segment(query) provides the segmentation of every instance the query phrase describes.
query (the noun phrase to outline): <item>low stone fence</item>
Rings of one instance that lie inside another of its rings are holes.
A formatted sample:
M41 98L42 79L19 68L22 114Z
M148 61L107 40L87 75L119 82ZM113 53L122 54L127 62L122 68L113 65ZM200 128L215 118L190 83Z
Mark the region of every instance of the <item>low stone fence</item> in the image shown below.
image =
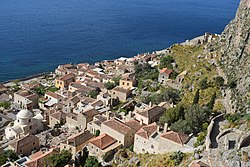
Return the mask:
M207 134L205 142L206 150L209 150L211 147L211 143L212 145L211 140L211 135L214 125L215 121L216 121L221 118L224 114L225 113L221 114L213 118L210 123L207 129Z

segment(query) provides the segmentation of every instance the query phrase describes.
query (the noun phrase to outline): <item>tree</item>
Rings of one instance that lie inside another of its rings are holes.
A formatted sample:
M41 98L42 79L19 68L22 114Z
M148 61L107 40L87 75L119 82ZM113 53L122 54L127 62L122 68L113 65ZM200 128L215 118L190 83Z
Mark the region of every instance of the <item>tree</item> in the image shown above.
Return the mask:
M50 165L52 166L50 167L63 167L69 163L72 157L71 151L70 153L68 150L62 150L61 153L59 153L48 156L48 160Z
M223 77L219 76L218 76L214 78L215 84L216 86L220 87L224 85L224 81Z
M89 92L88 95L89 96L92 98L96 98L100 91L99 89L95 89L95 90Z
M193 101L193 105L196 104L200 103L199 102L199 91L201 90L198 89L195 94Z
M96 137L100 135L100 130L96 130L95 135Z
M0 102L0 107L4 107L2 108L7 109L11 106L11 103L7 101L3 101L5 102Z
M116 86L120 84L119 83L121 78L120 76L116 77L115 77L111 80L113 80Z
M215 103L216 95L216 91L212 96L207 106L208 106L209 109L213 110L213 108Z
M177 105L175 108L171 108L167 110L163 116L161 117L160 118L159 122L163 125L164 123L168 123L170 125L179 120L180 119L184 119L184 107L181 105Z
M82 150L82 155L80 157L80 165L83 166L84 166L88 157L89 153L86 147Z
M109 90L113 89L113 88L117 85L113 82L108 81L108 82L104 84L105 88Z
M229 81L228 86L232 89L236 87L237 85L237 84L234 80L230 80L232 81Z
M183 153L180 151L176 152L174 152L174 153L170 155L170 158L173 162L174 160L174 165L176 166L180 164L182 161L184 157L184 153Z
M186 120L189 127L190 127L191 131L190 133L199 133L202 129L202 124L206 122L211 114L210 110L209 109L205 107L201 107L196 104L192 106L185 111L185 120Z
M200 81L199 85L200 89L202 89L203 90L208 88L207 77L206 77Z
M100 165L100 164L97 159L93 156L89 156L86 160L84 167L99 167Z
M175 61L173 57L169 56L164 56L166 57L162 57L160 60L160 64L159 67L160 69L164 68L173 69L173 67L171 63L174 63Z
M175 131L183 133L188 134L192 133L192 129L186 120L182 119L178 120L177 122L175 122L171 125L171 129Z
M18 155L12 150L7 150L3 152L4 153L0 155L0 166L1 166L7 162L8 161L14 162L15 161L18 159Z

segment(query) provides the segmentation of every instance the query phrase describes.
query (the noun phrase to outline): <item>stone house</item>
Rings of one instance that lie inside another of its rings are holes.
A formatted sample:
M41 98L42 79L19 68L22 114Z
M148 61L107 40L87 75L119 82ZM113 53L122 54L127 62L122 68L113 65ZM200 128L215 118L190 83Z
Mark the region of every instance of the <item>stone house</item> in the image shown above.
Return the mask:
M0 96L3 92L4 94L8 89L2 84L0 84Z
M112 137L107 134L103 133L105 134L101 134L101 135L90 140L87 147L90 156L96 156L100 162L101 161L102 161L105 154L109 153L113 154L118 151L118 149L122 148L122 144L118 143L118 141Z
M157 106L155 105L151 107L149 105L149 107L145 109L140 112L136 112L134 113L135 115L135 119L143 123L144 124L148 125L154 122L157 122L162 115L166 109L163 107Z
M164 68L159 71L158 82L164 85L165 85L165 83L167 80L168 78L169 80L171 73L174 71L171 69Z
M89 129L90 133L95 134L97 130L98 132L98 129L101 133L101 124L106 121L110 119L111 118L117 117L118 119L118 114L116 113L114 113L110 111L107 111L103 114L99 114L95 116L94 117L92 121L88 123L87 128L88 131Z
M22 89L30 91L34 89L39 87L40 85L40 83L36 81L33 81L35 82L31 82L26 84L21 85Z
M66 112L70 112L75 108L76 108L78 103L81 101L81 97L77 96L73 96L75 97L72 97L67 100L66 99L65 105L66 105L64 109L62 109Z
M26 90L19 90L18 92L14 93L14 103L18 104L20 107L20 108L24 109L33 110L33 108L37 108L38 106L38 101L39 97L38 95Z
M89 109L91 110L87 110L83 112L78 113L80 114L69 113L66 117L66 124L69 128L73 128L73 129L77 127L82 130L83 130L87 128L87 123L92 121L94 116L98 114L98 112L94 109Z
M122 102L126 102L127 98L130 96L131 92L131 90L126 89L116 86L118 87L113 88L110 92L112 100L113 99L117 99Z
M78 133L67 138L67 140L61 143L60 144L60 151L65 150L63 149L68 150L72 153L72 158L75 159L76 155L79 151L83 151L82 150L86 145L90 139L94 137L94 135L93 135L88 131L83 131L79 133Z
M66 75L55 80L55 87L58 88L68 88L68 86L69 86L71 82L75 82L75 74L71 73L70 74L66 74Z
M124 74L130 71L128 71L128 66L126 65L119 65L117 66L116 67L116 68L114 72L115 72L115 75L119 76Z
M151 124L143 127L135 134L134 147L134 151L137 153L148 153L146 152L153 154L163 154L163 153L179 151L186 152L193 152L194 148L188 145L187 144L190 138L188 135L172 131L167 131L167 127L165 125L163 133L159 131L159 126L155 124L157 123L153 123Z
M49 91L47 92L46 92L44 96L47 102L46 101L45 106L52 107L53 105L57 103L61 103L62 102L64 98L60 95L54 92Z
M28 134L24 136L16 139L12 142L10 143L8 147L19 155L30 155L33 151L37 151L38 150L40 146L39 142L39 138L33 135L29 134Z
M107 93L109 92L100 92L97 96L97 100L101 100L105 106L111 106L112 102L111 96Z
M29 161L25 163L25 167L42 167L46 166L47 163L50 163L46 161L46 157L47 157L56 153L57 151L55 149L51 148L49 149L42 149L39 151L35 153L30 155L30 157L29 155L30 159Z
M115 118L113 118L111 119L106 121L101 124L101 133L105 133L114 138L118 141L118 143L122 144L124 147L128 147L132 145L134 141L134 135L136 132L136 130L130 127L124 123L119 120Z
M181 82L179 82L175 80L171 79L167 79L164 84L166 86L168 86L174 89L179 90L183 87L182 86Z
M141 128L135 135L134 144L134 151L137 153L147 153L145 152L152 153L156 153L158 145L158 141L157 138L159 138L159 134L157 133L158 127L156 124L157 123L154 123L150 124Z
M61 111L56 111L58 112L55 112L49 115L49 125L47 125L51 128L52 128L57 124L64 124L66 121L66 113L65 113Z
M168 131L160 135L159 142L159 153L163 153L170 152L180 151L186 153L195 151L194 150L194 148L186 144L189 142L190 136L185 134L173 131Z
M135 85L136 87L136 82L135 75L131 73L126 73L122 75L122 77L119 82L119 87L126 89L128 89L132 90L134 87Z

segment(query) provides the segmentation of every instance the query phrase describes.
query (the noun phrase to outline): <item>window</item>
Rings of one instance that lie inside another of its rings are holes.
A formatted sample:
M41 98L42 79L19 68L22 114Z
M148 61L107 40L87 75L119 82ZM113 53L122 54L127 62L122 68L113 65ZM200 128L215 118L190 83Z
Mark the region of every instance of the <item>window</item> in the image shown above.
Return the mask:
M31 119L29 119L29 124L31 121Z
M35 142L33 142L33 145L35 145Z
M28 127L31 129L32 129L32 126Z
M21 122L19 120L18 118L18 122Z
M154 147L152 144L151 146L152 150Z
M123 81L123 86L125 84Z

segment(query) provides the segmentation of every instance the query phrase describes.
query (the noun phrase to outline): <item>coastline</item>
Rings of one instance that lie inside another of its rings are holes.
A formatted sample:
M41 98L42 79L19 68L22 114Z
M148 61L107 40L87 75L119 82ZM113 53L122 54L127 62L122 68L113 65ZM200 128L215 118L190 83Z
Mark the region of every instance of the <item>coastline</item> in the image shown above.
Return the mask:
M158 55L164 52L168 52L169 49L175 45L195 45L195 43L197 43L203 40L207 40L208 36L213 34L207 32L202 35L195 37L191 39L188 39L180 43L177 43L173 44L166 48L161 50L153 51L150 53L156 53ZM20 78L12 79L6 81L0 82L0 84L4 84L5 85L17 80L20 82L21 80L21 82L33 79L47 75L53 73L53 71L46 71L48 72L43 72L32 75L25 77ZM105 59L101 61L93 62L95 63L93 64L98 63L105 61L114 61L118 59L120 58L110 60ZM140 53L134 56L128 57L125 58L133 58L137 56L138 55L143 54L147 54L150 52L143 52L145 53ZM220 36L219 34L215 34L213 35ZM86 62L82 62L80 63L84 63ZM121 58L123 57L119 57Z

